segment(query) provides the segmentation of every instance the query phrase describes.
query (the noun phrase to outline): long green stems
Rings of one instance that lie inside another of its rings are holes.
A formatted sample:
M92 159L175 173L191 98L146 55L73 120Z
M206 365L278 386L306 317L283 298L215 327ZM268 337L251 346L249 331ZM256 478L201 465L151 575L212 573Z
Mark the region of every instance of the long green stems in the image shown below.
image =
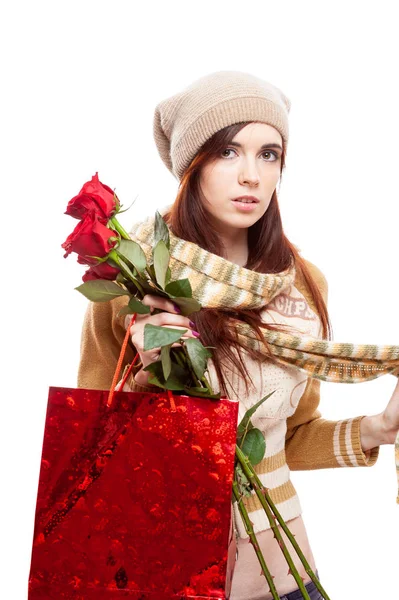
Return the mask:
M288 563L290 571L294 578L305 600L310 600L310 599L302 579L297 570L294 563L275 522L275 518L271 511L263 493L263 486L260 487L255 478L253 469L247 457L236 444L236 456L241 465L246 476L250 482L252 487L255 491L265 511L272 529L280 547Z
M263 485L250 462L248 461L249 466L253 473L254 479L259 488L264 495L266 501L269 505L280 525L290 541L306 570L319 591L326 600L330 600L327 593L311 568L294 537L290 531L270 496L267 490Z
M303 584L302 577L299 582L295 575L299 576L295 568L291 566L292 561L290 556L275 522L276 518L283 529L298 555L306 571L313 581L325 600L330 600L328 595L314 573L302 552L294 537L290 531L270 497L267 490L259 479L250 462L240 448L236 445L236 456L240 463L246 476L250 480L251 484L257 495L268 517L276 538L283 553L289 565L291 572L303 593L307 594ZM270 508L274 513L274 517L270 512ZM271 515L272 521L269 516Z
M247 511L242 501L236 480L233 483L233 493L237 501L238 507L246 530L256 553L263 572L269 585L269 589L273 596L273 600L279 600L279 595L276 589L273 581L273 577L270 573L265 561L255 534L254 531L252 522L251 522Z

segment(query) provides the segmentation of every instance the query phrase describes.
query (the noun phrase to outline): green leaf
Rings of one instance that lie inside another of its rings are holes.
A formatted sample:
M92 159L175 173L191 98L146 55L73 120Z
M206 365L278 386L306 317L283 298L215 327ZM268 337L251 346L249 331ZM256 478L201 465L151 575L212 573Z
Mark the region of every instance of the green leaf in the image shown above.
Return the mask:
M184 369L175 363L171 362L171 371L167 380L164 378L162 362L163 361L159 360L149 364L142 370L151 372L151 375L148 381L165 389L183 391L185 386L188 382L188 375L185 369Z
M118 316L124 316L122 315L132 314L132 312L129 306L124 306L126 307L121 308L118 313Z
M143 272L147 266L146 256L139 244L132 240L128 240L122 239L119 244L116 250L119 256L130 262L139 272Z
M193 298L173 297L173 302L179 306L181 310L181 313L183 316L187 316L194 312L200 311L201 307L199 302Z
M155 247L157 243L161 240L163 240L168 250L170 249L170 242L169 231L166 223L160 213L157 210L155 215L154 230L154 241L153 246Z
M171 359L170 354L171 344L162 347L160 355L162 364L163 373L165 380L167 380L171 372Z
M186 386L185 385L184 390L186 394L195 397L199 397L213 399L220 399L221 395L221 393L211 394L208 393L205 388L191 387Z
M170 258L169 252L163 240L160 240L155 247L153 256L154 258L154 266L156 278L157 283L161 286L162 289L165 289L165 280Z
M135 296L130 299L128 306L124 307L119 311L118 316L122 316L123 315L136 313L137 314L150 314L150 306L145 305L141 302Z
M247 456L251 464L254 465L258 464L263 458L265 453L266 444L265 443L265 439L261 431L256 428L254 428L247 432L242 448L243 453Z
M96 280L90 280L75 288L77 290L90 300L96 302L103 302L111 300L116 297L126 295L130 296L129 292L114 282L107 280L98 279Z
M207 366L207 361L212 355L202 344L199 339L189 338L184 340L184 345L187 350L188 355L196 376L200 379L203 377L205 370Z
M168 267L166 271L165 280L165 288L170 283L171 277L171 270L169 266Z
M237 482L240 494L246 496L251 496L251 486L250 482L246 476L244 472L240 463L235 464L235 479Z
M271 393L265 396L249 409L246 412L239 425L237 429L237 438L241 438L245 435L246 431L253 428L251 421L250 423L250 418L255 412L258 407L273 394L277 390L273 390Z
M185 278L186 279L176 280L170 283L165 287L165 291L172 296L175 296L188 298L192 298L192 290L191 285L189 279Z
M172 344L178 341L184 333L186 333L187 329L178 329L160 326L155 326L147 323L144 327L144 352L154 348L158 348L167 345Z
M148 383L162 388L165 389L167 389L165 385L161 383L155 375L150 375L148 378Z
M130 299L128 306L130 310L131 313L144 314L149 314L151 310L149 306L145 305L139 300L134 297Z

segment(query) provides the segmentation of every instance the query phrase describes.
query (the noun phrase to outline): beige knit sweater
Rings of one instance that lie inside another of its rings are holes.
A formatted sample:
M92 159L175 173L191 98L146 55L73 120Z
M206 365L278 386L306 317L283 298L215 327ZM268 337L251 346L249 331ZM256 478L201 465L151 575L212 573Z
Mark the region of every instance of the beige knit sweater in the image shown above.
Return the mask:
M262 363L247 357L246 362L254 384L246 395L244 383L236 370L230 370L227 375L232 387L231 398L239 401L239 422L246 410L271 391L276 390L268 400L260 406L251 420L264 434L266 442L266 456L255 468L263 484L270 489L270 494L285 522L301 514L302 510L298 496L290 478L290 471L340 467L371 466L377 462L379 446L366 453L362 452L360 434L360 421L364 416L334 421L323 419L318 408L320 397L320 380L309 378L302 372L288 365L275 364L268 360ZM81 342L81 355L78 374L78 387L109 390L129 318L117 316L119 309L127 303L125 297L102 303L89 303L84 321ZM322 333L321 322L305 282L298 272L294 284L287 290L274 298L262 312L263 321L288 324L304 334L319 337ZM244 500L256 532L268 529L270 525L257 497L253 495ZM328 286L325 277L315 265L306 261L326 303ZM208 362L210 382L215 391L220 391L212 360ZM243 538L247 536L235 503L235 521L239 536ZM131 345L126 352L125 364L131 363L135 353ZM135 384L134 389L140 391L154 390Z

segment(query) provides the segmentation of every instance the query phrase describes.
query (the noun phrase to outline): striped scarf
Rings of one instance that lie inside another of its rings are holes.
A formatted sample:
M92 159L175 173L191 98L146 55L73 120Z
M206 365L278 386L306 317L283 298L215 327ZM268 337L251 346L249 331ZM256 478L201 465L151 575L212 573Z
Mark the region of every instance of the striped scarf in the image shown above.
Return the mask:
M295 279L296 271L294 263L285 271L273 274L256 272L231 262L204 249L196 244L177 237L169 229L170 241L170 258L171 280L188 278L192 288L193 296L204 308L255 309L264 307L275 297L291 285ZM342 383L357 383L372 380L385 374L391 373L399 377L399 346L390 345L382 346L371 344L340 343L311 337L278 331L263 330L262 332L276 361L293 366L310 376L324 381ZM133 225L130 235L142 248L149 262L152 257L152 248L154 237L154 217L150 217ZM248 324L238 321L237 326L238 337L245 347L259 351L266 356L270 356L266 347ZM395 446L396 467L399 487L399 431ZM397 500L399 504L399 491Z

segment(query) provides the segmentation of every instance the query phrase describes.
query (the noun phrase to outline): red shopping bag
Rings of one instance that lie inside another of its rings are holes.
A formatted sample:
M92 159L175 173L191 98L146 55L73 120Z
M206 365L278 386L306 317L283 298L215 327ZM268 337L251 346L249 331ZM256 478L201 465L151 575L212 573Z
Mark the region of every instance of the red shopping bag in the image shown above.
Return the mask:
M235 559L235 538L233 534L231 500L237 426L238 404L226 398L216 400L172 394L162 390L158 393L115 392L110 406L108 391L51 387L49 393L41 460L29 581L29 600L46 599L102 600L128 597L138 599L164 600L174 598L229 599Z

